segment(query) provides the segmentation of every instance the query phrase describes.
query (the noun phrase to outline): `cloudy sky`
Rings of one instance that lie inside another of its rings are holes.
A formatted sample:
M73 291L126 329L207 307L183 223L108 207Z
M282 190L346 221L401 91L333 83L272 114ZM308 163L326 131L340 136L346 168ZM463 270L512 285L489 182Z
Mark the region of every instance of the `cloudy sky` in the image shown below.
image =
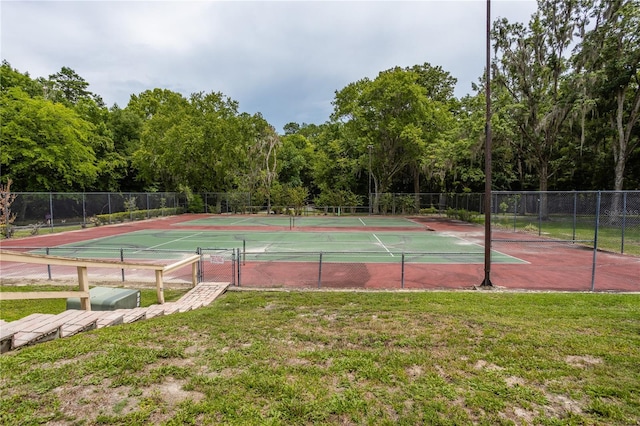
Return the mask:
M131 95L155 88L169 89L187 96L194 92L220 92L239 102L241 112L260 113L281 133L284 124L290 122L322 124L330 118L335 91L365 77L374 78L379 72L395 66L406 67L427 62L434 66L440 66L458 80L456 95L461 96L471 92L471 84L481 76L485 62L486 0L360 1L132 1L16 1L0 0L0 56L21 72L28 72L32 78L50 76L65 66L72 68L90 84L89 89L103 98L107 105L126 106ZM503 17L512 21L527 22L536 8L536 0L492 0L492 20Z

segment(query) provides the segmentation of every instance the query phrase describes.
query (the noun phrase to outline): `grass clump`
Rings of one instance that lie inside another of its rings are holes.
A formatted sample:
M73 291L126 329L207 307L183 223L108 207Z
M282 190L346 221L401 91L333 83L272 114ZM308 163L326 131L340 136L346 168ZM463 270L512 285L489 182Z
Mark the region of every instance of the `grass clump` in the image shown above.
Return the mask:
M417 293L303 292L228 292L212 305L199 310L91 332L30 347L0 357L0 424L56 422L60 424L390 424L581 424L626 425L640 422L640 300L637 295L432 292Z

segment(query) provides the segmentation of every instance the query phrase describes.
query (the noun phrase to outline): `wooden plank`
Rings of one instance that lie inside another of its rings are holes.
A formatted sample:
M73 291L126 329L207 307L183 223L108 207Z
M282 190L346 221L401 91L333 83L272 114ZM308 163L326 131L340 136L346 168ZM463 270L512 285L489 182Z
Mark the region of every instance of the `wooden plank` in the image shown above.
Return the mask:
M46 292L0 292L0 301L7 300L19 300L42 299L51 299L75 297L89 297L89 292L77 291L48 291Z
M79 286L80 291L89 293L88 272L86 266L77 266L77 270ZM91 311L91 305L89 296L85 297L80 297L80 305L81 309L87 311Z
M200 260L200 255L192 255L192 256L182 259L176 262L166 266L163 269L164 272L170 272L179 268L187 265L194 264Z
M163 288L163 270L157 270L155 271L156 283L157 303L162 304L165 302Z

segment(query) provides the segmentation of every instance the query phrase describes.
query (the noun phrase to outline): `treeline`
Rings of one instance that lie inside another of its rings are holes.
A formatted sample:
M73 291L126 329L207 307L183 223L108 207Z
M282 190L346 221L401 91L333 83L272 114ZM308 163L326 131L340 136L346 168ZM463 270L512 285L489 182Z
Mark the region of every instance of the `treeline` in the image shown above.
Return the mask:
M428 63L382 71L375 79L363 78L335 92L333 115L323 124L289 123L279 133L259 114L240 113L238 102L219 92L183 94L160 88L131 95L128 105L107 107L99 95L89 91L89 83L67 66L46 78L31 78L28 71L15 69L4 59L1 66L0 109L0 183L12 180L12 191L109 191L250 192L258 203L297 204L300 200L317 201L325 205L366 205L368 194L430 192L483 192L484 186L485 89L482 75L474 86L474 94L459 99L454 96L455 77L440 67ZM493 25L492 105L493 183L496 190L539 190L640 189L640 2L636 0L538 0L538 10L527 24L496 20Z

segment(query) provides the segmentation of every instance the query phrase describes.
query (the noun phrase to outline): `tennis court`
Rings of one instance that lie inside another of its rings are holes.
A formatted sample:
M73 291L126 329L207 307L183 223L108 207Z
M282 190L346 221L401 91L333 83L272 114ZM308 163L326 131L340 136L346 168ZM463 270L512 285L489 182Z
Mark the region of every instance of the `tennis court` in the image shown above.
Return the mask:
M247 287L307 287L413 289L438 288L471 288L483 281L484 235L482 226L436 217L387 217L325 216L295 217L280 215L220 215L194 214L123 223L58 234L43 235L0 242L2 248L64 256L169 263L198 251L202 256L200 271L202 280L230 282ZM511 242L513 232L494 231L491 258L493 283L501 287L535 290L561 290L640 291L640 261L637 257L599 253L596 261L593 250L579 244L548 241L544 238L526 244ZM33 270L27 265L7 265L0 261L0 275L4 278L22 277L57 278L64 273L54 268ZM141 275L127 272L127 279L145 279ZM188 279L189 271L176 274L175 279ZM107 271L97 271L100 279L108 280ZM65 271L66 276L73 276L75 271Z
M484 249L477 244L455 237L434 233L416 232L292 232L229 231L143 230L110 237L106 237L62 245L55 247L55 254L61 256L91 258L112 258L115 250L126 249L128 259L165 259L172 260L180 257L180 253L187 252L195 253L197 249L240 249L243 255L267 254L270 260L289 260L294 253L298 262L316 258L315 254L320 252L338 254L336 261L347 262L399 262L403 254L426 254L415 258L418 263L483 263ZM495 263L527 263L523 260L498 252L494 251L493 255ZM38 249L34 253L43 253L43 249ZM314 253L308 256L303 255L307 253Z
M182 222L177 226L197 226L236 227L240 226L259 227L306 228L348 228L352 229L385 228L406 228L423 229L424 225L402 217L350 216L279 216L254 215L250 216L211 216Z

